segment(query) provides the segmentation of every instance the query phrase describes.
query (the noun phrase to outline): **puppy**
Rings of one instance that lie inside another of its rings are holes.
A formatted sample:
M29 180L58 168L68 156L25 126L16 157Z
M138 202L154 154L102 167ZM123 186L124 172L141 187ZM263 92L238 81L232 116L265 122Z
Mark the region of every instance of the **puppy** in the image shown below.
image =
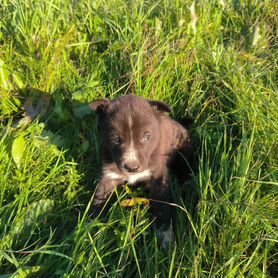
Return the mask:
M169 168L179 152L190 153L191 147L189 132L177 122L172 119L168 115L171 111L168 105L162 102L147 100L141 97L132 95L125 95L111 101L107 99L97 100L90 104L90 108L98 114L99 120L100 130L103 142L102 147L102 175L98 185L93 205L95 209L101 209L105 203L108 197L115 188L127 183L132 186L143 185L149 193L151 201L151 210L156 219L158 226L163 225L167 229L164 233L163 246L170 239L169 232L171 217L169 202Z

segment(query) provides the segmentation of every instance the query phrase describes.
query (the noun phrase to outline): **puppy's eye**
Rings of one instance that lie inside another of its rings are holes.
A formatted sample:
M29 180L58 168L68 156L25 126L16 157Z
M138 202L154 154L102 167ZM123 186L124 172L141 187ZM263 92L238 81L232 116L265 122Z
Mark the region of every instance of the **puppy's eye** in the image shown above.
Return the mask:
M117 135L111 135L110 140L111 138L111 141L115 144L120 144L121 142L121 138Z
M143 137L143 140L144 142L149 141L150 137L151 137L149 133L147 132L146 132Z

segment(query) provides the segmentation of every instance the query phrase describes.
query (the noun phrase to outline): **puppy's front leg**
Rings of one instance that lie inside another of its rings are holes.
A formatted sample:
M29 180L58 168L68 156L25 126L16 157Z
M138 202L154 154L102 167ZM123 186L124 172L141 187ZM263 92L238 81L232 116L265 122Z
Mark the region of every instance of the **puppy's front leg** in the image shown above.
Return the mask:
M120 185L121 181L117 179L114 179L102 178L97 186L97 188L94 199L93 204L93 214L96 216L100 213L107 200L109 196L118 185Z
M154 181L150 189L151 207L152 214L156 217L156 222L158 226L169 226L171 222L171 208L169 204L168 204L170 200L169 193L168 185L164 184L159 184L159 180L155 182Z
M151 209L152 213L156 218L156 225L160 229L162 236L162 245L165 249L168 244L174 240L174 235L173 230L171 224L171 218L172 214L171 211L171 207L169 203L170 199L167 179L162 177L163 178L153 181L149 191L151 196Z

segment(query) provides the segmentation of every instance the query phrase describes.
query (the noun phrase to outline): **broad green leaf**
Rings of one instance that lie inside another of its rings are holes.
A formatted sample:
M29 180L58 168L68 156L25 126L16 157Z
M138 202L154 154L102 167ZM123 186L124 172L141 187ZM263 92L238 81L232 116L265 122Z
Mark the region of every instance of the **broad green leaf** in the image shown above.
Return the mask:
M17 167L19 168L21 167L21 163L25 147L25 140L23 136L18 136L20 137L15 138L12 145L12 157Z

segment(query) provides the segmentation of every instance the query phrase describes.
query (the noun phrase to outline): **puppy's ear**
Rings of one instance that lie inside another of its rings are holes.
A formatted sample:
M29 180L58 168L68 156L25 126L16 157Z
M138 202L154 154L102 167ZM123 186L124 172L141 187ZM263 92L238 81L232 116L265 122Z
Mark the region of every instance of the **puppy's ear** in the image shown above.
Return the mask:
M97 100L89 104L90 109L97 113L97 114L101 114L101 113L105 112L105 111L108 107L110 105L110 101L109 100L105 98L106 99L103 99Z
M158 101L154 101L150 100L148 101L151 106L156 108L159 112L170 113L171 113L171 109L169 105L163 102Z

